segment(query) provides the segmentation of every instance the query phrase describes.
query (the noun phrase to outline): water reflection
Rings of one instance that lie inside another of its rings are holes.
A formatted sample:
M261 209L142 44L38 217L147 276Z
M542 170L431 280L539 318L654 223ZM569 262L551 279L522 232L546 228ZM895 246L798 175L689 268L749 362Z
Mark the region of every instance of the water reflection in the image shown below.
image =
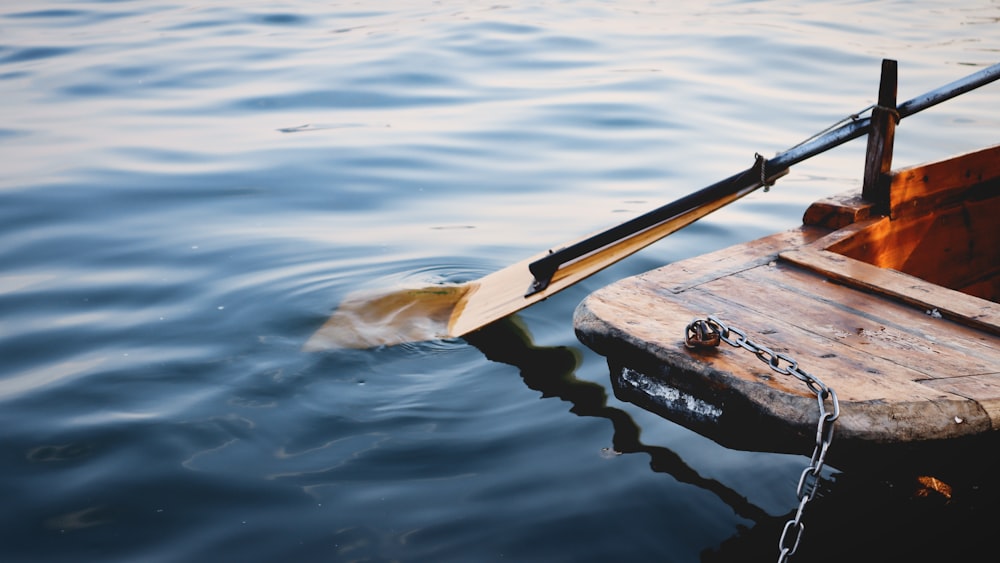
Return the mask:
M994 477L1000 470L1000 461L993 456L983 461L981 453L995 451L996 438L940 446L935 450L922 449L882 451L876 447L860 453L843 470L822 481L803 521L809 529L794 559L801 561L840 561L864 553L893 560L949 560L973 546L992 529L992 518L986 517L1000 502L1000 490ZM579 416L605 418L613 424L613 453L650 455L650 469L714 494L740 516L754 522L752 527L739 526L735 535L701 554L703 563L740 562L778 555L778 540L786 522L796 513L794 508L782 515L772 515L750 502L743 494L716 480L702 476L669 447L646 445L640 439L641 430L627 412L608 406L605 386L576 378L575 372L580 362L579 352L571 347L535 347L525 326L516 317L509 317L463 337L491 360L517 367L526 385L546 398L557 398L572 404L570 411ZM789 483L789 496L794 494L794 483Z
M569 347L537 347L531 341L531 336L516 317L508 317L463 338L485 354L488 359L517 367L527 387L540 392L545 398L558 398L574 405L569 411L579 416L605 418L613 424L613 450L623 454L644 453L650 456L650 466L654 471L670 475L678 481L696 486L714 494L732 508L735 513L754 522L769 520L766 512L749 502L743 495L716 480L703 477L677 454L668 448L643 444L640 439L641 430L626 412L607 405L607 394L604 386L575 378L575 371L579 363L579 352Z

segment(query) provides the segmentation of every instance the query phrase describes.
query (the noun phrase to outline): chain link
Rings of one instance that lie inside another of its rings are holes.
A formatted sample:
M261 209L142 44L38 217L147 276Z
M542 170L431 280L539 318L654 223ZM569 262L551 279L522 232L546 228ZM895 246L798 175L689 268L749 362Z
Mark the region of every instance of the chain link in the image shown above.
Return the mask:
M808 465L801 474L795 491L799 502L794 517L786 522L778 543L779 550L778 563L785 563L798 549L804 530L802 519L806 506L817 494L828 449L832 441L835 422L840 415L839 404L835 391L826 385L818 378L799 368L797 361L782 353L778 353L749 339L745 331L728 326L718 319L711 316L704 320L696 319L687 326L685 337L685 345L690 348L717 346L722 342L751 352L774 371L783 375L791 375L804 382L817 399L819 416L816 431L815 446ZM828 399L832 410L827 409Z

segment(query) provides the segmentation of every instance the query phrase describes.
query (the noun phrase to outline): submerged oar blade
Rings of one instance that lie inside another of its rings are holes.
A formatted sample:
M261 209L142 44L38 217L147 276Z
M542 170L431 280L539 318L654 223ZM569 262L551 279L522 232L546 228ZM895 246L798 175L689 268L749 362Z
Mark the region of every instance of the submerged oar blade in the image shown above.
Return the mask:
M471 282L460 285L444 285L380 292L361 292L349 295L327 321L303 347L307 352L343 348L360 349L463 336L509 316L586 278L755 190L760 184L755 181L741 188L717 197L689 210L563 265L556 271L547 287L540 291L528 291L536 280L528 266L549 252L545 252ZM771 180L786 174L786 169L772 175Z
M379 292L357 292L347 296L327 321L302 347L309 352L345 348L362 349L439 339L448 336L448 322L457 303L469 290L470 284L456 285L437 285L414 289L401 289Z

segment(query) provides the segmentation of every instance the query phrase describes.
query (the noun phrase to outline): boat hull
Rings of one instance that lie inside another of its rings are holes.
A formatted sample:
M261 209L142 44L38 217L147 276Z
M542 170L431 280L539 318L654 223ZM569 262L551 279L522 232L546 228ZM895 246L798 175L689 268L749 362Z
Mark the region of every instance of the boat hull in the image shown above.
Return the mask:
M796 360L800 368L820 379L838 394L841 412L836 431L838 444L917 444L991 434L1000 427L1000 305L996 303L999 235L994 218L1000 214L997 165L1000 149L996 148L925 166L921 170L966 170L981 161L988 168L971 179L908 190L911 203L899 200L889 215L876 216L862 199L847 196L811 206L803 227L662 267L594 291L577 309L574 321L578 339L608 359L615 391L622 397L734 446L755 449L802 451L803 442L814 440L819 413L815 395L799 378L777 373L744 348L726 346L692 350L685 346L686 327L693 319L711 316L743 331L758 344ZM907 169L893 176L917 178L926 185L926 177ZM919 273L906 273L907 260Z

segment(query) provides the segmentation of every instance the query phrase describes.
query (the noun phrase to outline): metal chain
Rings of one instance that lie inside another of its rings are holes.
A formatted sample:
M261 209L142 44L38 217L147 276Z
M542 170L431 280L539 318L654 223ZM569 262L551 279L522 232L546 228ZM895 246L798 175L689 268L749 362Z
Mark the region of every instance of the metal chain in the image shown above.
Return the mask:
M840 415L839 404L835 391L816 377L799 368L797 361L782 353L778 353L749 339L744 331L728 326L716 318L711 316L704 320L696 319L687 326L684 343L690 348L717 346L722 342L750 351L773 370L784 375L791 375L803 382L816 395L819 414L816 433L815 445L809 464L801 474L796 491L799 503L793 518L786 522L778 542L779 552L778 563L784 563L797 551L804 529L802 519L806 506L816 495L821 480L820 476L828 449L832 441L835 422ZM830 399L832 410L827 410L826 399Z

